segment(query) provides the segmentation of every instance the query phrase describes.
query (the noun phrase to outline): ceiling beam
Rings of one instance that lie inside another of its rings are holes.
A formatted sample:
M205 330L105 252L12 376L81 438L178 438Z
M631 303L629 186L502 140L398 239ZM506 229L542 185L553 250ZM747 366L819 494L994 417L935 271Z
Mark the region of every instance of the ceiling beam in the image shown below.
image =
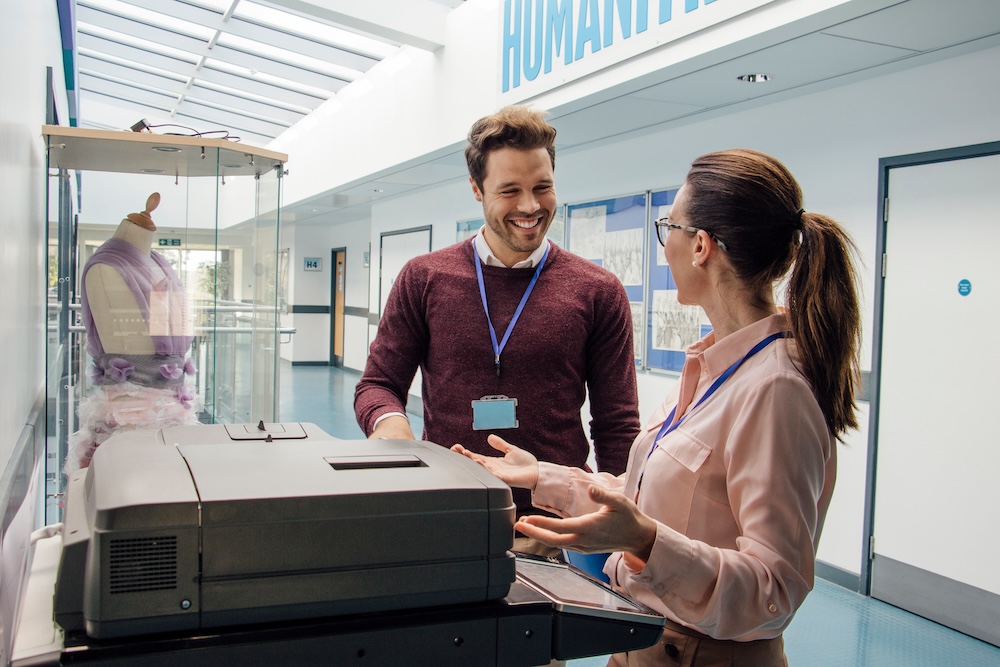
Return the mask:
M263 3L301 14L340 24L352 29L388 40L430 51L436 51L444 45L446 30L446 19L452 9L432 0L381 0L377 2L358 2L354 0L267 0Z

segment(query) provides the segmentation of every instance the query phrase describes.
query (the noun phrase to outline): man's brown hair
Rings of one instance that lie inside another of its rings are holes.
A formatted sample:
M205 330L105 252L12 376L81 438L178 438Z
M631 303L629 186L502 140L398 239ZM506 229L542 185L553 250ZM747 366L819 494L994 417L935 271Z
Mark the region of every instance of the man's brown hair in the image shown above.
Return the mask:
M546 112L532 110L525 106L511 105L501 109L496 113L482 118L473 124L468 135L468 143L465 152L469 175L481 190L486 174L486 162L490 153L500 148L508 147L520 150L547 149L554 169L555 165L555 145L556 129L544 119Z

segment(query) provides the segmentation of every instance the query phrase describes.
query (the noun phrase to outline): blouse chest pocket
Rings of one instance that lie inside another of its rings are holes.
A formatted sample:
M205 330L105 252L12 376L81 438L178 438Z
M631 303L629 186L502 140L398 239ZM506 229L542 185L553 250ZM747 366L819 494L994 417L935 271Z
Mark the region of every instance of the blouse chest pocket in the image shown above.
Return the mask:
M711 452L710 448L682 431L677 431L669 437L662 439L657 446L692 473L697 473L707 459Z
M708 467L706 463L712 450L708 446L692 438L689 434L677 430L661 439L657 446L658 451L649 460L646 476L650 478L645 491L639 495L640 509L677 531L687 532L698 501L699 491Z

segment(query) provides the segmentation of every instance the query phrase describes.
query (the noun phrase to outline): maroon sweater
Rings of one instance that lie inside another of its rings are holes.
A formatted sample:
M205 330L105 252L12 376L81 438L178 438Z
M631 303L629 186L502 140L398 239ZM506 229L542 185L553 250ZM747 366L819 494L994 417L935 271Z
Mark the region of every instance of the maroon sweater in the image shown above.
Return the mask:
M491 432L534 454L538 459L584 468L590 449L581 420L581 409L589 389L592 433L598 469L615 474L624 472L630 447L639 427L630 307L623 286L612 273L553 244L544 267L502 353L500 379L496 377L494 356L473 262L479 261L471 242L465 241L415 258L405 265L391 289L364 372L355 389L355 408L359 426L370 435L377 417L388 412L404 412L405 399L417 367L421 368L425 439L446 446L458 443L481 454L498 455L485 441ZM499 342L535 270L482 266L490 314ZM519 428L491 431L473 431L472 401L494 393L516 398ZM515 492L519 515L533 511L527 492Z

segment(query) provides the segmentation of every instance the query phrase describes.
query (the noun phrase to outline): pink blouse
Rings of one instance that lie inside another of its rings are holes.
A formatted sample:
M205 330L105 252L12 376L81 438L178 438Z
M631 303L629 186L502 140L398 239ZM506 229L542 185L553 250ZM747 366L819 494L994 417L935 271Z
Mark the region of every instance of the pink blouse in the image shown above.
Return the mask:
M836 478L836 447L810 385L794 364L795 346L791 338L779 338L748 359L706 402L694 407L711 384L762 339L788 329L785 315L775 315L748 326L716 343L713 333L689 347L681 380L633 442L626 473L619 477L539 462L539 481L531 499L536 506L563 516L575 516L597 510L585 491L595 483L636 498L638 479L643 478L637 501L641 510L658 522L656 538L648 561L639 573L627 568L620 553L614 553L604 568L616 588L675 621L716 638L746 641L779 636L813 586L815 554ZM676 403L679 417L686 416L680 426L654 443L661 426Z

